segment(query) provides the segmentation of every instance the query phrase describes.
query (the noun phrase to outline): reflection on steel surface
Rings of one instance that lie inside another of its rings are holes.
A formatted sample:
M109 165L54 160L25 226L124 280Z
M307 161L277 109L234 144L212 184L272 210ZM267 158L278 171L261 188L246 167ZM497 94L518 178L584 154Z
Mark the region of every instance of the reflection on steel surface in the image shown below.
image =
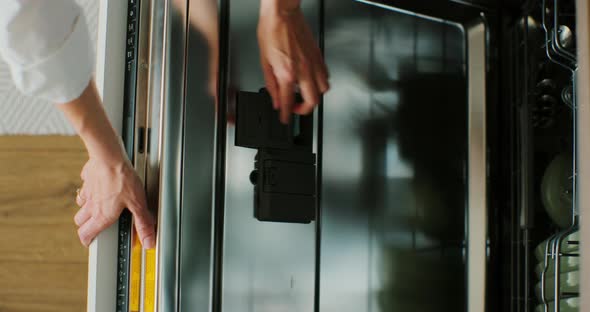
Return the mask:
M324 108L322 211L322 231L320 311L464 311L466 305L465 218L467 191L467 105L466 48L464 32L457 24L428 19L358 3L332 0L326 2L325 54L331 73L332 89L325 99Z

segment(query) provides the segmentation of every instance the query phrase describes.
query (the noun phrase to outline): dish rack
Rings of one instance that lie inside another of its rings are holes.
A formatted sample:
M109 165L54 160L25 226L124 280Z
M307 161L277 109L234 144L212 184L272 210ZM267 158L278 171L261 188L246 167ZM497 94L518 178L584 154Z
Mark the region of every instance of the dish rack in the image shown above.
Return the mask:
M561 292L561 264L564 257L579 257L579 251L564 251L563 244L579 245L579 241L568 239L569 236L579 230L579 218L577 180L577 117L578 113L576 96L577 58L575 54L565 48L560 38L563 27L560 21L560 0L542 0L542 27L544 31L545 52L548 59L552 62L571 72L571 98L563 101L571 109L573 125L573 151L571 184L572 182L572 218L569 227L552 235L545 246L544 265L540 278L541 288L541 299L545 312L553 311L560 312L560 300L572 297L577 297L579 293ZM554 283L553 287L554 293L551 301L546 287L548 283ZM554 269L550 273L549 268L552 264ZM561 97L567 97L564 93ZM548 281L551 277L554 281Z

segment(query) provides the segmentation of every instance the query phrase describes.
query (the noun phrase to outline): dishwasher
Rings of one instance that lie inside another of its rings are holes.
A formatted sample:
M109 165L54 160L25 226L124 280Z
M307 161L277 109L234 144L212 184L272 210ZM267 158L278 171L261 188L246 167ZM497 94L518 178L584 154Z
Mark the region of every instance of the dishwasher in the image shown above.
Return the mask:
M331 89L311 116L294 116L289 126L279 124L264 87L256 35L260 0L104 0L103 37L111 53L105 55L104 71L119 79L111 83L118 92L103 91L103 97L117 103L121 134L127 151L145 185L150 208L157 217L157 249L143 250L134 232L132 216L125 211L116 225L99 236L90 251L88 311L146 312L151 311L305 311L328 312L451 311L562 312L581 311L586 297L580 291L583 250L580 219L583 204L584 169L585 114L578 113L589 104L580 96L588 79L580 75L579 51L585 42L587 3L573 0L302 0L302 9L322 49L330 74Z

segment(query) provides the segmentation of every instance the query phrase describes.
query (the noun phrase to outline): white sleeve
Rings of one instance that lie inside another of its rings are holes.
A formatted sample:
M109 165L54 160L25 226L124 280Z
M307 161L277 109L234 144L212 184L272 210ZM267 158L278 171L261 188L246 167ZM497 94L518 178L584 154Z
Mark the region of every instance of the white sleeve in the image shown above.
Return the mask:
M0 54L9 65L13 79L16 85L23 93L47 100L54 103L64 103L78 98L90 81L94 67L93 56L86 22L82 9L72 0L0 0Z

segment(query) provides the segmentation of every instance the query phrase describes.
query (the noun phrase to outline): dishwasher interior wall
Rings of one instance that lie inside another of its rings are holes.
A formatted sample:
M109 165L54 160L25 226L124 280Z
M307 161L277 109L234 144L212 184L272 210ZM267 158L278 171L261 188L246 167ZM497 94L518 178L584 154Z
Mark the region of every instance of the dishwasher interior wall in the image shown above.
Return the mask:
M463 311L466 307L466 235L468 127L467 56L467 33L461 24L397 11L389 7L353 1L326 1L325 22L325 57L331 72L331 90L325 97L323 115L323 157L321 206L320 311Z

